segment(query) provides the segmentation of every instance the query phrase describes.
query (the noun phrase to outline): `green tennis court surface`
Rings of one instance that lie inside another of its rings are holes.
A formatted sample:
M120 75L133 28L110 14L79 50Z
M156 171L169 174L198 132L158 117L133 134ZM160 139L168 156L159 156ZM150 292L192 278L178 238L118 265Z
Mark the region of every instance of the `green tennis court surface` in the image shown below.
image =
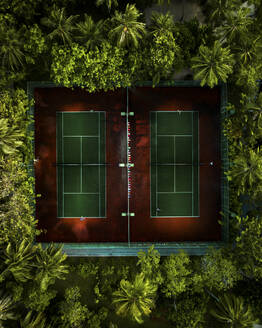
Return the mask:
M57 193L58 217L68 218L81 217L105 217L105 203L106 199L105 194L105 179L106 170L104 165L105 161L105 112L57 112L57 164Z
M199 147L198 132L198 112L190 111L179 112L155 111L150 113L151 125L151 217L179 217L183 216L190 217L199 216L199 159L198 151Z

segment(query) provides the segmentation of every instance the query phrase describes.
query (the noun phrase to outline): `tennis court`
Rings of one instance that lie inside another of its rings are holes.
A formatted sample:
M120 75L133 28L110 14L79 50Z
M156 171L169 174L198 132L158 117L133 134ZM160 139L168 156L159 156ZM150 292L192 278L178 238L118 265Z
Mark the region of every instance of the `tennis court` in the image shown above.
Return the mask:
M57 195L58 217L68 218L85 217L105 217L106 202L105 187L106 173L105 166L105 112L57 112L57 127Z
M191 111L183 112L174 112L156 111L151 113L151 119L150 123L151 127L151 217L197 217L199 214L199 171L198 150L199 146L198 137L198 112Z
M154 89L150 86L131 88L122 88L112 91L91 93L77 88L73 90L53 86L34 88L35 105L34 109L35 123L35 158L39 160L34 164L36 184L36 192L43 196L36 201L36 216L39 222L38 229L47 229L47 234L42 234L36 240L43 242L86 243L104 245L119 243L130 246L139 243L197 242L216 241L221 240L221 227L218 222L221 218L221 196L220 127L218 123L220 108L220 89L206 89L199 87L159 87ZM214 166L208 165L212 161Z

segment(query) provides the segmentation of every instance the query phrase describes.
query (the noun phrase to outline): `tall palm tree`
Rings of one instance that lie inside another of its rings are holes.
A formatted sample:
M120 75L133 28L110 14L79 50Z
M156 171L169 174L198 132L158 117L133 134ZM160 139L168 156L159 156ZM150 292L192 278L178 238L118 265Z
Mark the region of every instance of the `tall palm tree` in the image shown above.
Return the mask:
M252 311L250 307L245 305L243 297L237 297L234 295L230 295L224 294L220 299L220 301L215 305L217 305L216 309L210 309L210 313L221 322L223 322L226 326L224 327L233 328L246 328L253 327L253 324L257 323L258 321L254 319Z
M134 4L127 4L125 11L125 13L123 13L116 11L114 16L113 16L111 21L113 25L113 29L109 33L109 37L113 39L117 39L117 46L129 46L131 43L134 47L138 47L138 39L142 39L142 36L146 34L145 23L138 22L138 17L141 16Z
M23 39L21 33L15 29L9 26L5 23L0 23L0 56L2 60L2 67L8 70L15 71L22 67L24 64L25 56L23 52Z
M225 14L225 21L220 26L215 29L215 32L220 39L220 40L223 44L226 40L228 44L230 44L232 40L237 40L242 37L248 34L248 31L249 27L252 23L252 18L248 17L248 15L250 12L250 8L245 8L241 7L237 10L233 10L229 11Z
M151 34L157 34L157 35L169 32L170 33L172 33L174 28L174 20L173 15L172 15L168 12L165 14L158 12L154 12L153 10L151 17L151 23L149 27L149 32L150 30Z
M51 29L53 31L48 34L48 38L51 40L55 39L62 40L64 45L67 43L71 44L72 40L72 34L75 28L74 23L78 15L66 17L65 8L57 8L54 4L54 6L50 14L50 17L43 17L41 20L41 24Z
M75 38L81 42L85 44L85 45L88 50L92 50L96 48L100 43L104 41L104 38L102 34L102 29L104 24L103 20L101 20L96 23L95 24L92 18L92 17L85 14L84 17L84 21L77 24L76 25L76 29L75 27L76 34Z
M105 3L107 7L109 12L111 11L111 9L112 5L116 7L118 6L118 0L96 0L96 6L99 6Z
M194 80L201 80L201 86L206 84L212 88L218 84L219 80L226 82L228 75L233 72L233 67L234 61L233 56L230 52L229 47L223 48L219 41L215 41L213 48L209 48L203 45L199 46L199 53L197 57L192 58L192 68L194 71Z
M145 279L144 273L139 273L141 274L136 275L134 282L132 283L126 280L121 280L120 285L120 290L113 292L113 304L116 304L116 314L124 316L129 316L132 320L142 324L143 321L142 316L148 316L151 312L151 310L154 306L154 300L157 288L157 286L150 283L149 279Z
M10 127L8 123L8 119L4 118L0 119L0 158L3 158L4 155L9 155L17 153L18 149L18 147L22 146L23 142L20 140L18 140L25 136L24 135L16 126L12 126Z
M0 294L0 328L4 327L3 325L3 321L10 320L16 320L17 318L17 316L12 312L14 305L13 301L11 297L7 295L4 295L3 291L1 289Z
M63 276L68 273L68 265L63 265L62 262L64 262L68 255L62 253L62 244L59 248L54 247L54 244L49 245L46 249L42 249L39 243L36 255L36 262L33 266L37 268L37 273L35 279L40 281L40 285L41 291L45 291L50 283L54 283L56 279L67 279Z

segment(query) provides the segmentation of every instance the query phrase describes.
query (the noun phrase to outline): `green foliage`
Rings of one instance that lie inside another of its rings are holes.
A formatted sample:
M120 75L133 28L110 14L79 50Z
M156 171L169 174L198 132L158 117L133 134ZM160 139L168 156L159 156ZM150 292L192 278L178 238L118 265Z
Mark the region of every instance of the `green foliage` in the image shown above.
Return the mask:
M49 305L51 300L56 297L57 291L53 290L47 290L44 292L40 292L38 283L30 282L25 290L23 297L23 303L25 307L35 311L40 312L44 311Z
M155 35L168 33L169 34L173 32L175 24L174 23L174 17L168 12L165 14L164 14L160 12L153 11L151 15L151 22L148 28L151 34Z
M55 83L60 83L68 87L72 87L73 85L80 86L90 92L92 92L103 89L104 91L113 90L118 87L125 87L130 85L129 77L127 73L123 72L123 62L126 51L111 45L107 42L102 44L101 49L87 52L85 48L75 43L73 44L72 48L67 48L54 45L52 49L53 64L52 62L51 72L52 78Z
M199 53L197 57L192 58L192 68L194 71L194 80L201 80L201 86L207 85L212 88L218 84L219 80L226 82L229 74L232 73L233 69L234 60L229 48L222 48L221 44L217 41L215 41L213 48L209 48L203 45L199 46Z
M237 264L239 268L241 273L246 277L258 279L262 279L262 260L261 256L262 248L262 242L261 238L262 232L262 222L260 217L254 217L250 218L247 216L242 218L238 216L236 218L235 230L239 231L239 236L236 237L236 247L234 250L234 257Z
M103 28L104 22L105 21L101 20L96 23L95 24L92 18L92 17L85 14L84 17L84 21L77 24L76 23L75 34L76 34L75 39L77 40L86 47L86 50L92 50L97 49L97 46L101 44L104 40L105 41L102 31L103 33Z
M105 3L107 7L109 12L111 11L111 9L112 5L116 7L118 6L118 0L96 0L96 6L100 6Z
M18 317L12 312L14 305L13 301L10 295L4 295L3 291L1 289L0 292L0 326L1 328L5 326L3 326L3 321L10 320L14 320Z
M241 279L241 275L239 274L238 269L235 264L230 251L225 252L225 249L218 249L210 248L206 254L201 258L201 266L200 273L202 280L201 285L211 290L213 289L218 290L226 290L230 289L234 286L237 281ZM200 288L199 283L195 288Z
M28 164L31 159L32 159L33 155L31 142L33 133L29 131L29 126L33 120L28 114L29 106L33 104L33 100L29 102L29 100L24 90L22 89L17 89L13 91L5 90L1 90L0 105L0 118L8 119L8 125L16 127L21 133L24 137L20 139L24 142L20 147L20 150L23 155L24 164Z
M36 250L36 246L32 246L25 238L19 245L20 246L9 243L6 248L1 255L1 259L2 259L5 266L3 270L1 270L0 277L0 283L7 279L6 278L10 276L18 282L25 282L33 278L31 273L33 265L32 260L34 256Z
M252 18L248 17L249 12L250 14L250 9L248 8L243 8L241 7L236 10L234 10L226 12L225 17L225 21L218 27L214 31L217 37L220 38L221 42L227 42L228 45L232 42L237 40L243 37L248 33L250 25L252 24Z
M220 298L220 302L217 302L216 307L217 308L211 309L210 313L221 322L223 322L227 327L232 328L242 328L246 327L247 328L253 326L254 323L257 323L257 320L254 319L252 311L250 306L245 304L243 297L236 297L235 295L225 294Z
M128 3L125 10L125 14L117 11L116 10L114 15L111 20L111 25L109 33L109 39L116 40L116 44L121 47L130 46L138 47L138 40L142 38L146 33L145 27L145 23L139 22L138 19L141 14L137 9L134 4L130 4Z
M39 283L41 292L45 292L50 284L54 284L56 279L61 279L66 280L65 274L69 273L68 269L68 265L64 265L63 263L67 257L67 255L62 253L63 244L58 248L55 247L54 244L48 245L49 246L45 249L42 248L41 244L38 244L38 251L36 254L36 261L34 265L36 269L35 281Z
M67 17L65 12L65 8L59 8L58 9L56 5L54 5L51 12L49 17L43 17L41 20L41 24L45 26L51 30L52 31L48 34L48 38L52 41L53 40L58 40L58 43L62 41L64 45L67 43L71 44L72 40L72 34L75 27L74 23L78 16L76 14L75 16L71 15L72 16Z
M1 186L0 191L0 243L6 243L10 242L17 243L22 242L25 238L32 242L36 236L40 234L40 231L36 231L37 220L34 216L34 210L33 205L35 201L34 199L33 178L28 178L28 173L26 167L21 165L21 161L13 158L8 158L5 160L0 162L0 182Z
M170 298L176 296L181 293L186 291L190 284L191 279L190 278L191 271L190 264L190 260L189 255L185 252L181 250L178 254L172 254L164 260L162 266L161 266L164 279L163 285L161 290L167 298Z
M227 177L229 181L234 180L234 183L238 185L237 196L241 193L248 192L252 192L253 196L255 197L262 192L261 186L262 178L262 156L261 158L262 151L259 147L255 150L249 149L244 153L244 147L242 147L242 151L234 160L231 167L228 172L226 172Z
M160 257L161 259L160 253L156 250L154 249L154 245L153 245L148 249L147 253L142 251L138 252L138 257L137 266L139 266L140 270L145 276L145 278L149 279L149 281L157 286L161 285L163 283L163 279L160 268Z
M133 283L126 280L120 280L120 289L113 293L113 304L116 304L116 314L126 317L130 317L134 321L139 323L143 323L143 316L147 316L151 313L152 309L155 305L154 301L156 294L157 287L151 283L148 279L145 279L144 273L139 273L141 274L136 275L135 279Z
M1 159L6 155L13 155L17 153L18 149L22 144L21 137L24 137L24 134L15 126L8 126L8 120L3 118L1 119L0 120L0 159Z
M174 328L205 328L205 315L207 311L207 299L204 295L198 294L191 294L183 293L175 300L174 307L170 308L168 312L168 320L174 323Z
M206 4L208 9L209 15L207 15L208 19L208 22L212 24L213 26L217 26L221 25L221 23L225 21L227 16L229 12L236 10L237 8L240 4L239 0L207 0L207 4Z
M63 323L64 328L65 327L78 327L80 326L82 322L84 322L88 315L89 311L86 306L82 305L79 300L81 296L79 286L74 286L76 287L67 288L65 292L65 301L63 301L60 305L59 309Z
M47 328L46 321L46 319L44 313L42 312L37 313L37 315L33 316L32 317L33 311L29 311L24 319L20 319L20 324L19 328L33 328L37 327L40 328Z

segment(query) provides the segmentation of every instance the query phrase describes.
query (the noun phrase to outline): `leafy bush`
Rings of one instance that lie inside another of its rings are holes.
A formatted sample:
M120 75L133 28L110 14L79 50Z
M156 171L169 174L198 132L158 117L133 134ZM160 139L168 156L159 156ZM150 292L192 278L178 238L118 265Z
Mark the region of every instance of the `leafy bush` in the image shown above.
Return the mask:
M191 294L183 293L176 299L174 303L174 307L170 308L168 311L168 320L174 323L174 328L205 328L205 315L207 311L207 297L201 294Z

